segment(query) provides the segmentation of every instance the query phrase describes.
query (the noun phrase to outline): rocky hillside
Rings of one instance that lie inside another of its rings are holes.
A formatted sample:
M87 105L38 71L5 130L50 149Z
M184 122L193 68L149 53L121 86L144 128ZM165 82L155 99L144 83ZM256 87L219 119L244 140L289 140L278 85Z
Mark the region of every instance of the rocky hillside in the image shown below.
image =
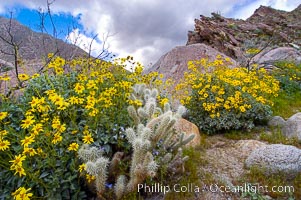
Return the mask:
M22 25L15 20L10 20L4 17L0 17L0 65L4 65L9 66L13 65L14 60L14 56L9 54L14 54L13 46L8 43L12 43L12 42L18 46L19 58L24 62L29 61L39 63L38 61L49 53L52 52L52 53L57 52L57 55L61 56L67 59L72 57L81 56L87 55L87 53L78 47L72 44L68 44L62 40L53 37L47 34L40 33L34 32L27 27Z
M217 53L236 61L234 63L242 66L246 66L254 62L264 65L271 65L275 60L284 59L288 59L301 62L301 4L295 10L288 12L273 9L273 8L262 6L257 9L251 17L246 20L242 20L227 18L215 13L210 17L200 16L200 19L195 19L195 30L188 32L188 40L186 46L181 47L177 47L161 57L157 63L145 72L153 71L157 71L166 75L166 77L181 77L187 68L187 60L197 60L204 57L213 60ZM256 55L246 53L250 49L258 49L259 53Z
M240 20L225 18L212 12L212 17L201 16L201 18L195 20L195 31L189 31L187 45L198 43L203 43L212 47L232 58L237 59L242 62L247 59L245 52L248 48L254 48L263 49L268 45L270 48L278 46L292 46L300 49L301 45L301 5L291 12L287 12L273 9L273 8L262 6L257 9L251 17L246 20Z

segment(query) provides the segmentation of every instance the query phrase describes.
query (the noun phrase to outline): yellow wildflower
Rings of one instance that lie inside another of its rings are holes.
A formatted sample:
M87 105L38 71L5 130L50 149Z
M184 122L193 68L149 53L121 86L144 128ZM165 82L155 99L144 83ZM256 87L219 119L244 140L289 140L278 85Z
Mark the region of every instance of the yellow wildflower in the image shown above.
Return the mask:
M49 59L54 57L54 53L48 53L47 57L49 58Z
M7 117L8 113L6 112L0 112L0 120L2 120Z
M53 138L52 143L55 144L61 141L62 141L63 138L62 137L59 133L56 133Z
M3 137L8 134L8 131L7 130L3 130L1 131L0 132L0 137Z
M5 76L0 76L0 80L5 81L9 81L11 79L8 74L3 75Z
M95 180L95 176L87 174L86 175L86 179L88 182L89 183L90 183Z
M169 102L168 98L164 98L160 100L161 107L162 106L163 106L167 103Z
M79 104L79 98L74 96L71 96L68 100L69 103L72 104Z
M35 137L30 136L26 136L25 139L21 140L21 144L25 147L29 147L27 146L29 145L35 141L34 138Z
M22 123L21 126L23 129L29 128L35 121L33 118L34 118L34 116L27 116L26 119L22 120L23 125Z
M33 79L39 77L41 75L36 73L32 75L32 77Z
M9 148L10 142L7 140L1 140L1 136L0 138L0 151L4 151Z
M32 100L33 101L29 102L32 108L38 105L39 103L39 98L37 98L33 96L32 95Z
M43 125L40 123L36 123L38 124L35 124L31 130L33 133L32 134L36 136L37 135L41 132L43 132Z
M13 174L16 175L18 172L18 174L21 178L23 174L25 177L26 175L25 171L22 165L19 165L15 166L14 170L17 171Z
M21 81L25 81L29 79L30 77L26 74L19 74L18 77Z
M86 144L92 144L90 143L94 142L94 140L91 135L92 134L86 134L88 135L84 135L83 138L83 142Z
M15 156L15 159L8 162L14 163L12 164L14 165L22 165L22 163L26 158L26 156L22 156L22 154L18 154L20 155Z
M246 110L244 106L241 106L239 107L241 112L246 112Z
M43 155L43 150L40 146L38 149L37 147L37 154L41 155L42 153Z
M77 143L71 143L68 148L69 151L77 151L79 146Z
M79 172L83 172L81 171L86 170L86 164L84 163L80 165L79 168Z
M85 87L79 83L76 83L74 89L75 92L79 94L83 93L83 92L85 89Z
M30 200L30 197L34 196L33 195L32 193L28 193L31 189L32 188L26 189L23 187L18 188L15 192L12 193L12 197L13 196L15 200Z
M29 148L25 147L23 151L23 154L27 154L27 153L31 156L33 156L37 154L36 150L33 148Z

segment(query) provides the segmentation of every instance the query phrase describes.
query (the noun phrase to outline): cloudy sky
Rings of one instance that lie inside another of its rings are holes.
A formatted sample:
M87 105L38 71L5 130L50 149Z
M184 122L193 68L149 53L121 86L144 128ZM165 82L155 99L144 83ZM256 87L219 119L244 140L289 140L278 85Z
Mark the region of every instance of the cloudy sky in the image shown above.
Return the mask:
M105 38L105 45L112 52L120 56L132 55L137 60L141 62L146 66L153 64L165 53L174 47L180 45L185 45L187 40L187 32L194 29L194 19L201 15L210 16L210 13L217 12L227 17L247 19L260 5L270 6L274 8L288 11L292 10L301 4L301 0L55 0L48 0L52 3L51 8L58 33L58 37L72 41L76 41L76 44L85 49L94 35L98 34L92 47L94 56L105 46L102 42ZM38 30L39 20L38 9L46 10L46 0L0 0L0 15L7 17L12 12L14 18L35 30Z

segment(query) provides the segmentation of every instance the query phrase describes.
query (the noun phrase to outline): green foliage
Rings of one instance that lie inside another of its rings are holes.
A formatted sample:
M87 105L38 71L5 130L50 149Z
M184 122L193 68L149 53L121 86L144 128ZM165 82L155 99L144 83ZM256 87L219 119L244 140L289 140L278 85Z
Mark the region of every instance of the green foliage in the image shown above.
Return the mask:
M282 90L277 98L274 98L273 103L274 101L274 106L272 107L273 115L276 116L280 116L284 118L288 118L294 114L301 111L301 101L298 100L301 99L301 89L300 91L296 91L293 93L288 94L285 90Z
M122 138L125 136L121 135L123 128L130 125L130 121L127 116L126 106L128 105L128 101L126 99L126 92L129 92L129 88L127 89L117 88L114 81L119 82L126 81L126 77L122 77L122 75L116 76L112 80L108 79L105 83L96 83L97 91L89 90L80 95L78 95L74 89L74 87L78 82L78 78L82 76L77 72L72 72L65 75L56 75L50 76L46 74L32 80L26 89L22 98L25 104L30 101L31 97L45 96L45 92L53 90L59 95L65 99L70 101L73 98L85 98L86 103L86 107L80 104L72 104L69 108L58 113L52 112L54 116L58 114L60 116L62 123L65 123L69 129L84 131L84 127L89 127L89 129L96 137L95 142L103 147L107 153L112 154L113 150L119 150L117 149L127 145ZM96 81L96 78L92 77L81 83L84 87L90 81ZM96 104L94 107L98 110L97 113L93 114L93 109L86 109L91 104ZM95 96L106 98L103 102L96 102ZM94 95L90 95L90 92L94 93ZM106 99L109 104L105 103ZM119 98L114 97L115 95ZM91 99L89 103L89 98Z
M57 57L49 63L45 72L39 75L30 76L23 74L26 87L22 89L22 93L18 99L8 98L2 98L0 112L0 182L1 198L11 199L14 191L28 190L28 195L38 198L53 199L87 199L87 187L93 178L89 176L80 177L79 171L83 170L76 153L81 145L94 143L94 145L102 148L108 157L121 148L126 152L130 151L130 146L124 139L124 127L132 124L127 115L127 105L137 105L128 99L132 85L138 82L147 82L153 78L153 74L144 76L141 75L141 66L137 66L136 71L129 73L124 70L121 65L85 59L66 61L61 58Z
M225 138L233 140L241 140L254 139L254 133L255 131L251 130L253 131L247 131L249 132L238 130L229 130L231 131L227 131L224 135ZM261 131L260 129L259 131Z
M260 134L260 140L266 141L272 144L280 144L291 145L295 146L299 148L301 148L301 142L296 138L288 138L280 132L282 131L280 130L278 130L277 128L271 131L273 132L270 133L266 133L264 132Z
M24 97L21 101L6 105L4 109L9 113L8 117L1 124L1 130L9 131L5 137L10 141L11 145L9 149L5 151L0 151L0 188L1 194L0 199L10 199L12 191L14 191L18 188L25 185L33 190L35 196L41 196L48 199L81 199L87 197L81 186L85 183L78 179L78 165L79 163L75 153L66 149L71 141L75 141L69 137L65 137L61 144L56 146L51 145L51 140L44 135L50 130L45 127L44 132L40 132L41 135L35 137L32 144L25 145L21 145L21 143L24 138L29 136L28 130L24 129L20 127L21 121L25 119L24 114L28 101ZM22 155L25 159L21 165L24 171L24 176L15 171L11 162L15 157L17 155Z
M296 91L300 91L301 89L301 64L297 64L290 62L282 61L284 62L279 62L275 64L277 68L274 70L273 71L273 75L279 80L281 89L285 91L285 93L289 95L293 95Z
M234 23L229 23L227 26L232 29L237 30L238 30L238 25Z
M281 91L278 97L274 98L274 104L273 111L274 115L283 116L281 117L287 118L291 116L296 113L301 111L301 101L298 100L301 99L301 64L298 65L293 63L287 62L281 62L276 64L277 68L277 69L273 70L273 75L278 79L280 83Z
M231 69L227 67L223 60L220 58L210 64L205 60L190 62L189 65L190 72L186 74L183 82L178 85L179 88L187 89L191 88L191 93L182 99L182 103L189 109L188 118L189 120L199 126L200 129L210 134L223 130L252 129L256 123L261 123L268 119L271 115L272 97L277 96L279 88L278 82L263 69L256 71L249 71L243 68L239 68Z

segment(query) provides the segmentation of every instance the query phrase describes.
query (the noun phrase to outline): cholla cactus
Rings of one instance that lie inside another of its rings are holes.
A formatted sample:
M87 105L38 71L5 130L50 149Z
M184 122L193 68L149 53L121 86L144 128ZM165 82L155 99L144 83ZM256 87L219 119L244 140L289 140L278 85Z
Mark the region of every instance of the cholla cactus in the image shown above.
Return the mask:
M143 106L138 108L131 106L128 107L129 116L134 120L135 127L125 129L126 138L131 145L133 150L128 182L126 175L118 175L114 188L116 198L119 199L124 195L135 190L138 184L142 183L149 177L151 178L155 176L159 167L164 164L171 173L177 173L183 171L184 162L189 158L187 157L183 157L181 148L180 147L186 144L194 138L194 134L186 138L184 133L177 135L174 129L174 125L179 118L185 113L186 109L181 105L176 112L173 112L169 103L165 103L163 110L158 106L156 101L158 94L158 90L146 88L144 84L143 84L133 86L133 92L130 96L131 100L143 102ZM107 170L110 161L102 156L103 152L95 147L91 147L84 145L79 151L79 156L86 164L86 172L96 177L96 186L99 197L105 191L105 185L108 175L107 171L113 174L117 164L123 156L123 152L117 152L114 156L110 164L109 170ZM152 153L154 149L164 153L160 157L155 159Z
M125 175L120 175L117 180L114 188L114 191L117 198L118 199L122 198L123 195L126 194L126 185L127 179Z
M146 120L146 127L151 130L150 135L150 141L152 145L157 144L160 140L164 140L164 147L167 149L171 148L176 149L186 144L191 141L194 137L194 135L190 135L188 138L184 138L185 133L180 136L177 140L173 127L177 120L182 117L186 110L184 106L179 106L179 107L176 113L173 113L169 103L165 103L163 111L160 107L157 107L156 99L158 94L157 89L147 89L144 84L138 84L133 87L134 92L131 94L130 98L133 100L139 100L144 102L144 107L139 107L136 112L135 106L129 106L128 109L130 117L135 121L137 126L144 120Z
M89 145L85 144L79 149L78 155L79 154L80 159L81 159L85 162L91 161L93 162L95 161L103 155L103 151L101 149L94 147L89 147Z
M98 195L103 193L105 189L105 185L107 178L107 168L109 163L109 159L102 156L103 152L103 151L98 149L95 147L90 147L87 145L83 145L78 152L79 157L84 161L86 162L86 169L87 173L94 176L95 178L95 184Z
M186 111L185 107L181 106L178 108L177 112L173 113L169 103L165 103L163 111L157 104L156 99L158 95L157 89L148 89L143 85L135 85L133 88L133 92L130 97L133 100L138 100L144 102L143 106L137 109L133 106L128 106L128 111L130 116L134 121L136 125L136 131L132 128L126 129L126 134L128 141L132 144L133 152L130 175L130 179L127 185L127 192L133 191L138 184L143 182L148 177L155 177L159 165L165 163L165 160L158 164L154 159L151 150L157 147L159 143L163 144L160 147L163 152L166 152L166 156L169 156L171 161L167 168L173 171L178 172L175 170L179 164L183 166L184 163L189 157L182 157L182 150L180 147L191 141L194 137L194 135L190 135L189 137L185 138L183 133L177 136L173 127L176 122ZM179 147L179 151L174 158L172 154L168 153L168 150L175 152ZM145 125L141 124L145 121Z
M177 153L171 161L171 158L168 162L168 160L163 161L169 163L168 166L168 171L172 173L173 174L180 173L185 171L184 166L185 161L186 161L190 158L187 156L183 157L183 153L182 148L179 148Z

